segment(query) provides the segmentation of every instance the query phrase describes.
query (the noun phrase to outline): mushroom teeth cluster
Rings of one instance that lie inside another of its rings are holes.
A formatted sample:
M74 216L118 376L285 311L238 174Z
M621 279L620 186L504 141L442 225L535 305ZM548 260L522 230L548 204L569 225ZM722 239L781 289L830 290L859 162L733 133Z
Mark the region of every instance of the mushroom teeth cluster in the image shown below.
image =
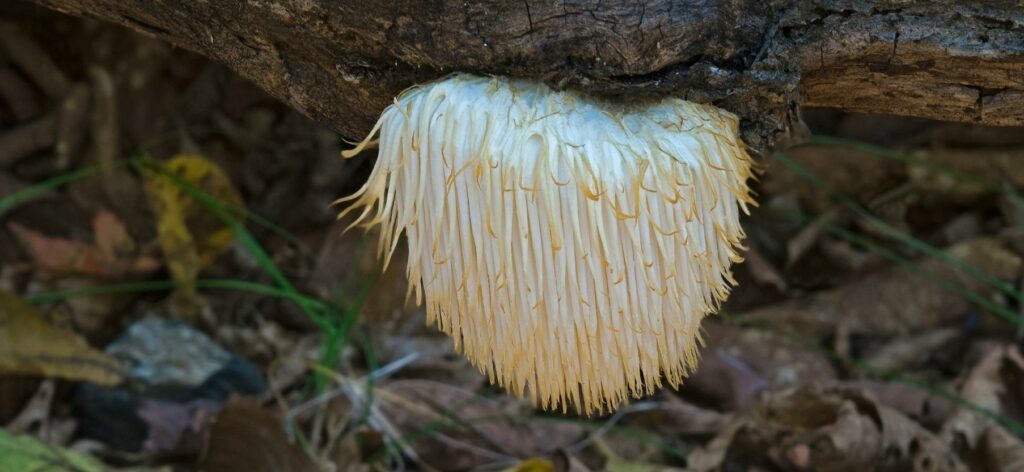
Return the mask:
M753 164L738 136L737 117L714 107L668 97L651 101L607 100L571 91L556 91L539 82L459 74L405 91L385 110L368 137L343 156L348 157L378 145L378 157L368 181L358 192L337 202L355 201L344 213L359 210L354 225L381 226L380 250L387 266L404 231L408 245L407 275L417 304L425 300L427 317L492 381L546 409L573 407L584 414L608 412L630 398L650 394L665 381L676 387L697 366L701 318L716 311L735 283L729 265L742 260L740 213L753 203L747 184Z

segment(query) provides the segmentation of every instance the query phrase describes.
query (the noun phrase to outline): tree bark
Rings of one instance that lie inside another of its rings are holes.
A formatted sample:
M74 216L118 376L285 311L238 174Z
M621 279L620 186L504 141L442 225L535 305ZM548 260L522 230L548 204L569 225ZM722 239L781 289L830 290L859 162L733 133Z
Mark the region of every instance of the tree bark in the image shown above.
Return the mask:
M66 13L96 17L123 24L222 61L292 106L329 123L344 135L355 139L366 133L395 95L407 87L459 71L540 79L556 87L579 88L594 94L631 96L671 94L729 109L742 117L744 139L756 150L766 150L786 135L802 106L827 107L996 125L1024 125L1024 2L1017 0L813 0L477 0L32 0Z

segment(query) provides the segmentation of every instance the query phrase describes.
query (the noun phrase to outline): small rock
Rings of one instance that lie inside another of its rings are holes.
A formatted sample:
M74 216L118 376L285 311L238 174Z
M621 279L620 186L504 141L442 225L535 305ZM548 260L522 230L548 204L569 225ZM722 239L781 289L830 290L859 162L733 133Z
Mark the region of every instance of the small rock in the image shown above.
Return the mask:
M259 371L254 365L222 348L206 335L183 323L155 317L151 317L136 322L106 348L106 352L130 368L130 378L118 388L108 388L86 382L77 388L74 401L80 417L82 434L122 450L155 453L196 454L200 443L197 439L205 426L205 419L214 415L231 395L258 395L265 391L266 384Z

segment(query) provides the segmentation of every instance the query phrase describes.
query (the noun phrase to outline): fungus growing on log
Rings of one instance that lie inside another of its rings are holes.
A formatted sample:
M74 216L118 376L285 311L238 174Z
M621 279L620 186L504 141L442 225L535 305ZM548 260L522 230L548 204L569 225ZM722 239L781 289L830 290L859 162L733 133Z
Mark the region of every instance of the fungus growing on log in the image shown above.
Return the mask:
M381 226L380 250L387 266L404 231L408 245L407 275L417 303L426 302L427 319L454 339L454 343L489 379L545 408L573 406L585 413L609 411L630 398L652 393L664 380L676 387L697 366L701 318L716 311L734 283L730 263L742 261L740 213L753 203L747 185L753 165L738 136L738 119L724 110L675 98L639 101L593 98L571 91L556 91L539 82L460 74L406 91L384 112L368 137L343 156L350 157L378 145L378 158L367 183L354 194L337 202L355 201L343 214L360 209L354 225Z

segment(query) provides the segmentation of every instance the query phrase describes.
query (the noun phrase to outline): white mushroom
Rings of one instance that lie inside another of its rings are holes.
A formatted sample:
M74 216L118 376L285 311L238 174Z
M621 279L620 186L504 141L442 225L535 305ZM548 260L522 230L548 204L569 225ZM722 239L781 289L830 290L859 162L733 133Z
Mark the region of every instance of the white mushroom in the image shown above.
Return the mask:
M349 157L378 144L378 158L369 180L358 192L338 202L355 201L343 214L359 209L356 224L381 227L381 252L389 261L404 231L409 245L408 278L418 304L425 300L428 321L452 337L456 346L493 381L545 408L574 406L584 413L609 411L630 398L652 393L665 379L675 387L697 366L701 318L717 309L735 283L729 267L742 259L740 213L753 203L747 185L753 165L738 136L738 118L724 110L671 97L648 101L599 99L571 91L556 91L539 82L461 74L405 91L383 114L367 138L344 156Z

